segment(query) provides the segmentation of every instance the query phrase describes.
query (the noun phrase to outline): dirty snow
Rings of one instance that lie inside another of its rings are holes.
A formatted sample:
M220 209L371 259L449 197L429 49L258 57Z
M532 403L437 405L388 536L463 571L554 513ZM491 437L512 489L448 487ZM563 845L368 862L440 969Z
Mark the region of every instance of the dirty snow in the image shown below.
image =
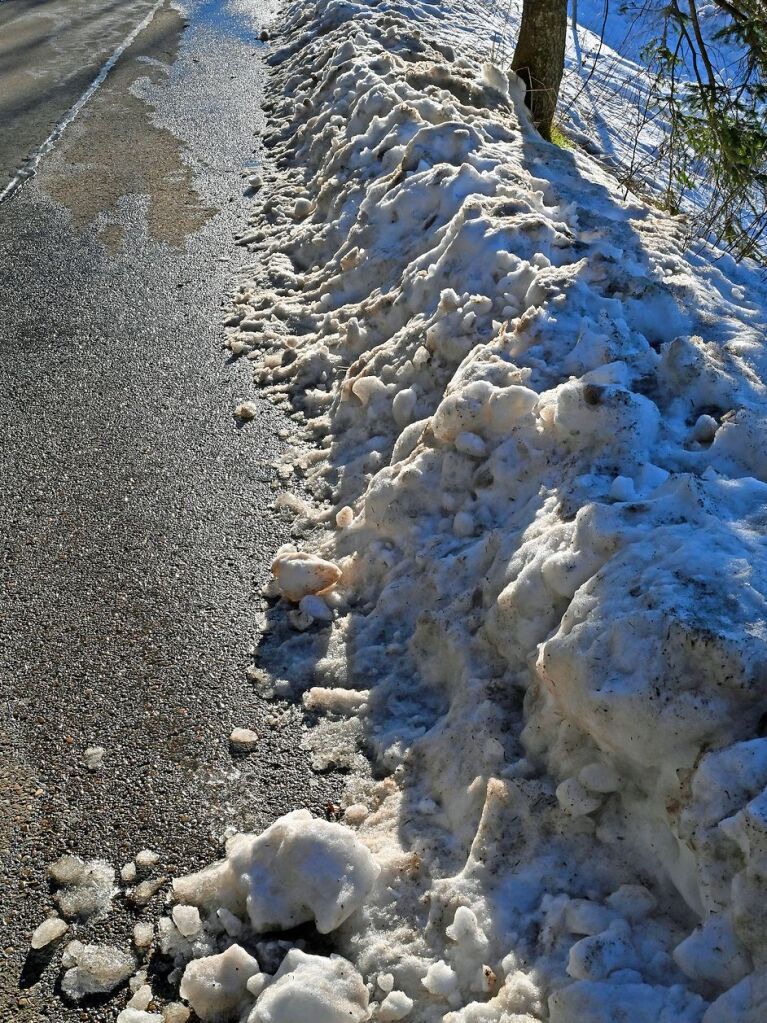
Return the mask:
M228 348L250 359L263 394L291 411L312 446L288 453L281 479L300 467L306 491L282 498L313 538L278 552L268 593L285 628L266 665L319 722L305 740L315 765L351 771L338 823L295 810L258 835L234 835L222 860L173 883L171 914L160 921L157 943L184 1000L208 1023L356 1023L405 1019L414 1023L757 1023L767 1004L767 933L760 910L767 895L767 666L765 287L751 267L685 244L685 225L631 199L589 155L545 144L530 128L517 79L485 61L489 11L456 0L436 6L425 0L288 4L272 65L269 156L253 190L253 220L240 240L255 256L228 315ZM151 877L128 894L139 905L165 882ZM363 747L375 766L372 778L356 772ZM258 409L249 399L235 413L243 420Z

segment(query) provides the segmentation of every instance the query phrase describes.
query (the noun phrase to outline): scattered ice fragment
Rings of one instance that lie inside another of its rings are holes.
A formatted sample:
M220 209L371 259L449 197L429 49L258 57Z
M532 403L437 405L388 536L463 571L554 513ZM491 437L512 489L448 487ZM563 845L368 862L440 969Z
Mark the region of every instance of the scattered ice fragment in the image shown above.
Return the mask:
M378 975L376 983L382 992L387 993L391 992L394 987L394 976L390 973L382 973Z
M49 874L54 882L59 885L70 885L78 883L84 878L87 869L84 861L79 857L69 854L65 854L48 867Z
M142 984L135 992L127 1004L127 1007L143 1010L147 1009L153 997L151 986L148 984Z
M99 770L103 767L106 751L104 747L98 746L87 747L84 753L84 758L86 766L88 770L95 771Z
M333 563L323 559L314 554L297 551L287 551L277 556L271 568L281 594L289 600L297 603L305 596L322 592L335 584L341 578L341 570Z
M314 594L309 594L300 599L299 606L300 611L309 616L314 620L324 622L329 622L333 620L333 614L331 609L321 596Z
M113 895L116 893L115 883L115 870L108 864L100 860L84 861L77 856L65 855L48 868L53 881L62 886L54 897L61 914L68 919L86 920L95 915L104 913L109 909Z
M147 849L139 851L135 858L135 864L137 868L143 871L147 871L152 869L156 865L160 858L157 852Z
M328 958L307 954L296 947L288 952L272 982L257 999L254 1009L248 1018L248 1023L352 1023L361 1023L368 1018L368 991L361 976L347 960L334 954Z
M367 705L370 694L368 690L356 690L341 688L312 687L303 695L303 704L309 710L319 710L327 713L346 714L355 714Z
M151 899L167 882L168 878L164 876L144 880L126 894L129 902L136 906L142 907L148 904Z
M378 1020L382 1023L394 1023L405 1018L409 1014L413 1007L414 1001L402 991L390 991L380 1004L378 1012Z
M252 401L245 401L238 405L234 411L234 416L242 421L249 421L256 417L258 411L258 407L256 403Z
M136 880L137 874L136 864L132 861L123 865L120 871L121 879L126 883L131 883Z
M186 966L181 982L180 993L204 1023L213 1023L238 1017L239 1013L246 1008L250 1000L247 984L250 977L260 973L259 963L239 945L233 944L224 953L194 960Z
M199 911L195 906L177 905L173 907L171 915L174 923L181 934L187 938L192 938L200 932L202 925Z
M50 917L44 921L37 927L32 935L30 944L32 949L39 950L60 939L68 931L68 924L59 917Z
M69 958L67 962L74 960L75 965L68 969L64 975L61 986L64 994L70 999L78 1001L89 995L110 992L126 981L134 971L136 965L133 956L113 946L105 945L82 944L78 942L72 942L68 947Z
M234 751L241 753L248 753L255 749L258 743L258 737L257 733L248 728L236 727L231 732L229 738L230 745Z
M132 1006L128 1006L117 1015L116 1023L163 1023L168 1018L159 1013L149 1012Z
M152 923L139 921L134 925L133 932L133 942L136 948L142 950L150 946L154 936L154 927Z

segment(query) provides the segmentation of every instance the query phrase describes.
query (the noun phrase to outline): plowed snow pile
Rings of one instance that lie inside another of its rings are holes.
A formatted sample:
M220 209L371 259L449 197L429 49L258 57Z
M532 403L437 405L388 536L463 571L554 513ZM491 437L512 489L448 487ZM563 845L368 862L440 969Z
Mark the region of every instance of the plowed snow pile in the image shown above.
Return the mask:
M465 16L456 4L446 20L425 0L387 4L336 0L294 8L273 64L272 161L247 241L260 251L260 268L234 299L230 345L253 358L268 392L301 410L321 452L308 472L318 536L309 549L282 552L275 566L279 615L296 629L280 655L309 707L327 714L311 740L330 762L352 761L361 738L377 766L378 781L351 780L343 824L290 814L260 836L235 836L225 861L176 884L176 896L201 912L202 927L187 938L167 920L162 941L185 971L182 990L203 1020L304 1023L402 1019L451 1023L762 1023L767 1016L767 737L767 637L764 289L751 269L683 250L684 225L629 200L590 158L543 143L529 126L516 81L453 46L448 31Z

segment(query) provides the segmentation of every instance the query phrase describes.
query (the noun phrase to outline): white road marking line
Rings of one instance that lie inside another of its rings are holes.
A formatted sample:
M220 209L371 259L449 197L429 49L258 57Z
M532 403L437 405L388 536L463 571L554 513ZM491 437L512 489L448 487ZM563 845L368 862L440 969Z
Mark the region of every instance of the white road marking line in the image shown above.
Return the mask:
M127 35L100 69L95 79L57 124L43 143L24 164L0 193L0 203L12 198L29 178L34 176L41 161L53 148L69 125L77 116L102 84L119 59L136 38L152 21L165 0L157 0L154 6L142 21Z

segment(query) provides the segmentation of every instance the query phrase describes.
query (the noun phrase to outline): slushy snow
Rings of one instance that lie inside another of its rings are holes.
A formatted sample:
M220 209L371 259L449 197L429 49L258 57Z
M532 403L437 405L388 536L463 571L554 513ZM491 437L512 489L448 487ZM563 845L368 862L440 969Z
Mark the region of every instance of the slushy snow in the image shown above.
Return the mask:
M202 1019L270 1023L411 1020L415 1023L757 1023L767 1003L767 933L761 912L767 892L767 626L764 538L767 494L765 288L755 271L701 245L687 249L685 224L632 199L593 158L544 143L529 125L520 82L475 50L493 16L464 2L321 0L287 5L285 36L273 53L270 151L243 244L259 255L228 315L229 347L249 356L265 394L293 411L317 450L293 453L315 505L287 496L281 503L315 529L313 542L278 552L269 591L295 631L270 657L320 723L306 741L324 765L353 767L362 744L374 760L376 779L350 776L341 825L296 810L257 835L236 835L221 862L174 882L174 916L160 923L161 946L183 978L181 992Z

